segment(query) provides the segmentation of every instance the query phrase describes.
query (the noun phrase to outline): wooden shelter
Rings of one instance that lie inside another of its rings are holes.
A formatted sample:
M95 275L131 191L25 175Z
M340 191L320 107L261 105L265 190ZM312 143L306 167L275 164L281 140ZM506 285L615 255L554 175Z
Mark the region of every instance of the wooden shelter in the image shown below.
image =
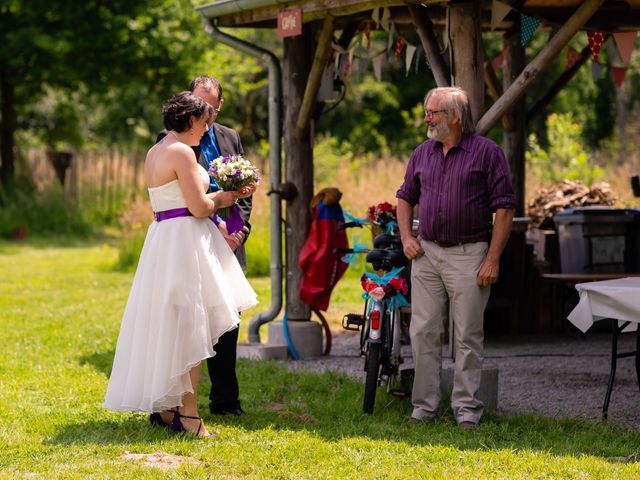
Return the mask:
M298 268L298 254L306 238L311 219L308 206L313 194L313 153L312 120L318 113L317 96L329 49L335 44L346 47L354 35L366 27L381 28L380 22L371 22L377 15L386 15L400 35L417 34L437 85L458 85L468 92L477 129L482 135L502 120L504 128L503 148L510 165L519 205L516 216L524 214L524 158L527 112L531 115L541 112L592 53L587 47L580 53L578 61L549 87L548 94L534 105L526 106L523 94L580 30L608 33L637 31L640 26L640 0L478 0L220 0L197 8L205 22L220 27L276 28L283 12L300 11L302 23L300 34L283 38L284 54L282 60L284 99L283 131L285 151L286 181L295 186L297 196L287 202L288 229L286 250L287 314L290 320L309 319L309 309L298 297L301 274ZM521 20L527 16L535 19L553 35L547 43L527 64L521 40ZM501 31L506 54L503 70L503 82L499 84L491 63L485 56L482 33L490 30ZM498 7L503 10L502 18L495 19ZM487 97L494 101L491 105L484 104Z

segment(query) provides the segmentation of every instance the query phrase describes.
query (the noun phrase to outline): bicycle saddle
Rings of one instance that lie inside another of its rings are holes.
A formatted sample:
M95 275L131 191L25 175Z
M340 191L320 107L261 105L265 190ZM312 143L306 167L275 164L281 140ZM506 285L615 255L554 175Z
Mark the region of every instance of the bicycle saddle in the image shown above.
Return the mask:
M367 253L366 260L367 262L372 264L373 268L377 270L390 270L397 267L403 267L408 264L408 260L402 251L394 250L375 249Z
M400 247L400 250L402 250L402 245L400 237L395 235L381 234L374 237L374 249L385 249L391 247Z

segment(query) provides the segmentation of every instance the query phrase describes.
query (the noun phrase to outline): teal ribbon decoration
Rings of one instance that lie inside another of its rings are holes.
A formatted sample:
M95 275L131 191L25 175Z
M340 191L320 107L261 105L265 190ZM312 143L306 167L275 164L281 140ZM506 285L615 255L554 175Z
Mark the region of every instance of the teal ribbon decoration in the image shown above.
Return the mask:
M366 218L363 218L355 217L348 213L348 211L344 210L343 209L343 214L346 220L352 222L362 225L370 223Z
M398 274L406 267L396 267L387 273L383 276L378 275L374 273L366 272L363 274L366 276L377 284L383 286L387 285L391 279L398 276Z
M393 220L386 224L386 234L391 235L393 235L393 231L395 226L396 226L396 222Z
M345 254L341 259L344 263L348 263L351 267L356 263L356 253L368 252L368 247L366 243L358 242L358 238L354 238L355 243L353 247L354 253Z

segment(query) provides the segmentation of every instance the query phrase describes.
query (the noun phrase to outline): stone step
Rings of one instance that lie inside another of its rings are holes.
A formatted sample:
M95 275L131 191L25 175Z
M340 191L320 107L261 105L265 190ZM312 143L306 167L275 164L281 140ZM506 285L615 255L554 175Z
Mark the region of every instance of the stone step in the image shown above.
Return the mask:
M237 344L237 358L243 358L255 360L272 360L270 359L284 360L288 360L288 349L286 345L272 345L268 344L249 343L245 344Z

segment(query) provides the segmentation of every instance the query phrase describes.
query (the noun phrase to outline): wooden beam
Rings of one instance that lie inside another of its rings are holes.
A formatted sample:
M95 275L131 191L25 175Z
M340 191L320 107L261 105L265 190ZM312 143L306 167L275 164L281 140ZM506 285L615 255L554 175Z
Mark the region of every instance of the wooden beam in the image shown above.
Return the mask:
M566 70L562 74L547 91L545 95L540 98L527 112L527 122L530 122L543 112L549 104L555 97L567 84L575 75L584 63L590 58L591 54L589 46L587 44L580 53L578 58L572 67Z
M315 104L317 95L320 85L323 72L327 62L327 58L333 34L333 16L327 15L324 20L317 44L313 61L307 82L301 106L298 115L295 131L295 136L300 139L307 128L312 111Z
M440 48L434 31L432 22L424 7L409 4L408 8L412 17L426 55L428 61L438 87L450 86L450 72L440 53Z
M562 26L551 40L527 66L511 86L501 97L484 115L476 125L476 130L481 134L486 134L504 114L525 92L527 87L537 80L538 75L546 68L573 36L599 8L606 0L585 0L566 23Z

